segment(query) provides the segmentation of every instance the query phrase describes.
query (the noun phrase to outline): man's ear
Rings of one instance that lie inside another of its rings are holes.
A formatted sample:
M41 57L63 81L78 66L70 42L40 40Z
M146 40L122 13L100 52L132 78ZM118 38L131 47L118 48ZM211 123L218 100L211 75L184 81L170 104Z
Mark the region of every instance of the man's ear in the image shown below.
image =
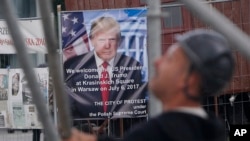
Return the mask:
M195 71L193 71L189 73L186 77L183 84L183 89L187 90L188 93L192 96L198 96L200 92L201 78L199 74Z

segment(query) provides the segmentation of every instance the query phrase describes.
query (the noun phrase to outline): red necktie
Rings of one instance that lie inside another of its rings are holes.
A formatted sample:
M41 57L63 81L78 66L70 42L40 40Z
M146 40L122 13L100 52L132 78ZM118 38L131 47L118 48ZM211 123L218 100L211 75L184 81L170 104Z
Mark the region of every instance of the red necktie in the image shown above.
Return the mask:
M103 62L102 66L103 66L104 69L102 70L101 75L100 82L101 80L101 86L100 84L101 88L101 91L103 104L104 112L108 111L107 110L107 105L105 105L105 102L108 101L109 93L109 89L110 85L108 84L109 78L109 74L107 70L108 63L107 62Z

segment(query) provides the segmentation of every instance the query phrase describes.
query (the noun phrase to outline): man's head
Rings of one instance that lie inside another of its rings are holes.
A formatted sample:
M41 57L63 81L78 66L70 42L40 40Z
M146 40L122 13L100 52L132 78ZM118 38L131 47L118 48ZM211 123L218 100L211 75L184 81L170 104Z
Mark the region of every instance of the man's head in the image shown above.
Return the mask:
M90 36L91 42L98 56L105 61L109 61L111 59L116 55L117 49L118 48L121 36L120 33L120 26L118 22L114 19L111 17L100 17L92 23L90 31Z
M234 63L231 51L227 42L225 38L221 35L213 31L199 29L199 30L190 31L180 36L176 36L177 43L171 46L167 52L156 62L156 76L152 80L150 84L151 88L159 99L171 100L175 99L177 95L183 96L188 99L196 101L203 96L208 96L216 94L229 82L233 73Z

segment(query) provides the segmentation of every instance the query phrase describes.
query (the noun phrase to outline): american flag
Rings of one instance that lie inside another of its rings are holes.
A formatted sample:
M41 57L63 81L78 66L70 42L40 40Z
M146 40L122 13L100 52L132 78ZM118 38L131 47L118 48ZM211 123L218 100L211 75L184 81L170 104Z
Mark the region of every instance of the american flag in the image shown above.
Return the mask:
M85 53L89 51L88 35L87 34L86 28L84 24L84 21L83 12L65 12L61 14L61 20L62 28L61 26L62 36L62 42L63 56L63 60L64 62L69 59L75 56L77 56Z

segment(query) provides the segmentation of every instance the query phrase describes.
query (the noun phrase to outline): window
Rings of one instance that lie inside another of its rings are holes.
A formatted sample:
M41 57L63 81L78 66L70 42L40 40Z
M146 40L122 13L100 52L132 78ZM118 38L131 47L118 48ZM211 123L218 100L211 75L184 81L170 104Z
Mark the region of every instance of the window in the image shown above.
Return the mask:
M16 54L0 54L0 68L9 68L7 67L14 68L20 68L20 64ZM29 54L30 59L31 61L31 65L34 67L38 66L37 65L38 60L37 58L37 54Z
M15 8L16 8L17 15L20 19L21 18L36 17L37 15L37 7L36 0L12 0L13 3ZM0 18L2 19L3 18L2 14L0 14Z
M173 2L175 0L161 0L161 3ZM147 1L149 0L140 0L140 4L147 4Z
M10 64L10 55L2 54L0 54L0 68L7 68Z
M18 17L23 18L32 17L36 17L36 1L34 0L13 0L13 2L17 10L17 13Z
M164 18L163 19L163 24L164 28L172 28L181 27L183 26L182 11L180 6L173 6L169 7L164 7L163 6L162 11L167 13L170 15Z
M142 4L146 4L147 2L147 0L140 0L141 5Z

